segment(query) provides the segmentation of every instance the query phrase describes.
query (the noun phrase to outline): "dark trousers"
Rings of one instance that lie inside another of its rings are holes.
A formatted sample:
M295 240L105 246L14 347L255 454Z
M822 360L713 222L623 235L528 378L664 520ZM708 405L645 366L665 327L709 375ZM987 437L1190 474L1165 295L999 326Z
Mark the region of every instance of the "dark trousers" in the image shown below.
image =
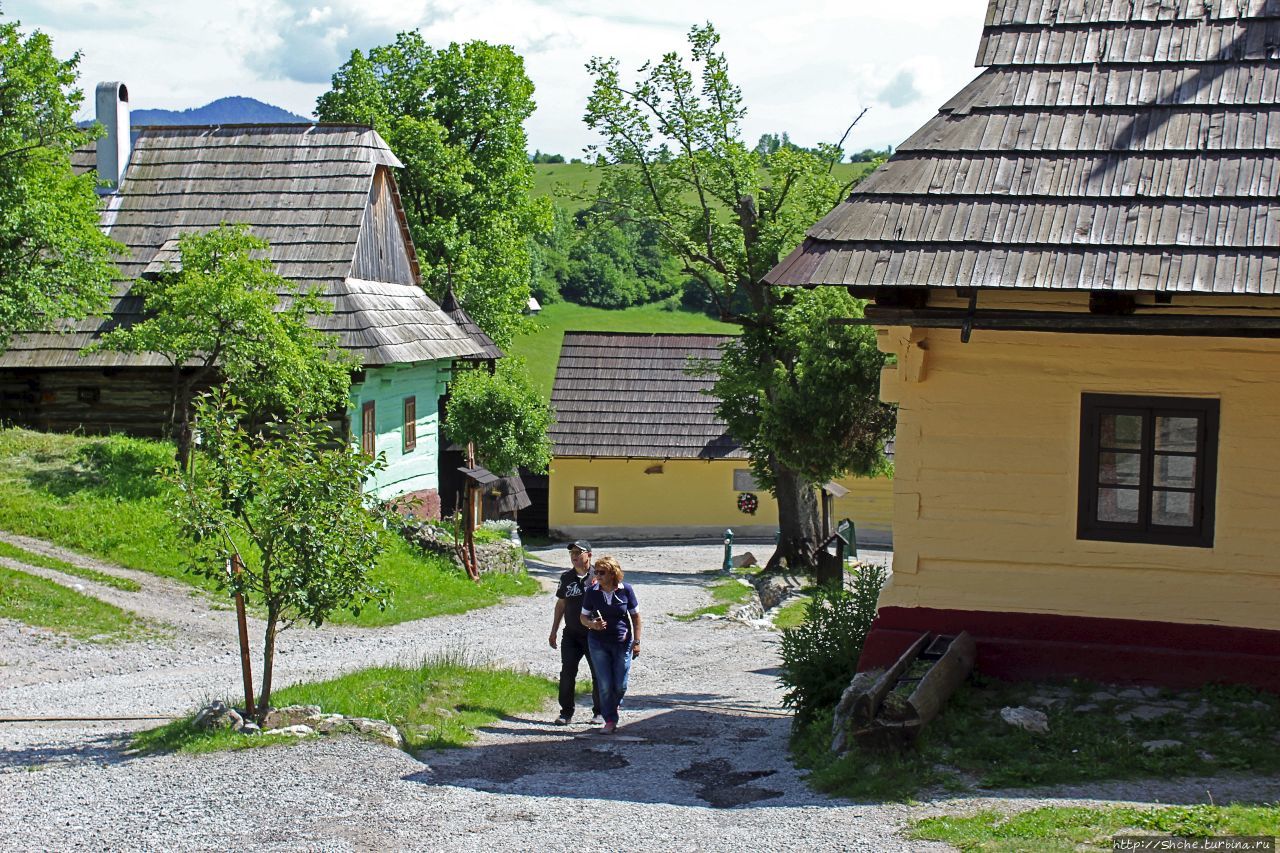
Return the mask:
M592 706L594 715L599 715L601 711L599 688L594 665L588 652L588 639L585 633L571 633L566 631L561 635L560 644L562 666L559 683L559 702L562 716L567 719L572 719L575 708L575 689L580 662L585 656L592 676Z

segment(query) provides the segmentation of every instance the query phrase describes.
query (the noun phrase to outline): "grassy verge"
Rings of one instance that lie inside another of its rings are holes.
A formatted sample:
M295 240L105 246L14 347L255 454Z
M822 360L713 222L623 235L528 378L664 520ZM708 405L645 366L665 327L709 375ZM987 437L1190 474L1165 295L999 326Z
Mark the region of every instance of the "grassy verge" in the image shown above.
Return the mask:
M532 321L535 327L533 331L517 336L511 347L511 353L526 359L531 376L545 399L549 400L563 337L565 331L613 331L628 332L737 334L740 330L737 326L720 322L698 312L665 309L656 303L619 310L608 310L562 302L546 306Z
M1280 697L1240 687L1208 687L1198 691L1147 696L1085 682L1056 685L1015 684L986 680L964 686L951 700L942 714L925 728L915 746L899 752L871 753L855 748L838 758L830 753L831 719L829 712L794 734L792 746L797 762L811 770L810 782L821 790L854 798L903 799L929 787L957 790L1024 787L1146 777L1173 778L1233 771L1280 772L1280 739L1273 724L1280 709ZM1033 734L1002 722L1000 708L1021 705L1048 705L1049 733ZM1162 709L1168 712L1152 717L1140 709Z
M76 639L107 642L131 639L150 630L149 623L121 609L48 580L0 566L0 617L12 619L34 626L45 628Z
M808 596L797 596L780 606L773 615L773 623L779 630L798 627L804 623L809 600Z
M716 581L711 585L710 590L713 599L716 603L689 613L675 616L679 621L691 621L699 618L704 615L726 615L732 607L750 600L754 591L751 586L734 577L727 577Z
M946 842L964 851L1073 851L1083 849L1112 850L1112 837L1119 835L1160 835L1195 838L1214 836L1280 836L1280 807L1233 805L1226 806L1198 805L1189 807L1127 808L1094 809L1075 807L1057 807L1041 808L1010 815L987 811L964 817L943 816L916 821L909 830L912 838Z
M441 658L408 667L371 667L319 683L294 685L274 693L272 705L317 704L324 712L380 719L396 724L411 749L455 747L473 740L475 730L506 716L541 710L556 694L557 684L549 679L495 667L471 665L461 659ZM188 718L136 735L133 746L144 751L175 751L199 753L225 749L251 748L277 742L282 738L240 735L226 732L195 732Z
M102 438L49 434L17 429L0 430L0 529L39 538L127 567L166 577L209 591L217 589L214 581L188 573L185 550L167 511L173 492L158 472L172 468L172 447L169 443L117 436ZM375 626L491 605L510 595L535 593L537 582L524 576L488 576L477 586L446 560L421 554L393 533L386 533L388 546L372 578L393 594L388 611L365 608L357 618L348 613L334 616L335 623Z
M0 557L11 559L27 565L51 569L125 591L133 592L140 590L141 586L131 579L114 576L93 569L82 567L54 558L31 552L0 540Z

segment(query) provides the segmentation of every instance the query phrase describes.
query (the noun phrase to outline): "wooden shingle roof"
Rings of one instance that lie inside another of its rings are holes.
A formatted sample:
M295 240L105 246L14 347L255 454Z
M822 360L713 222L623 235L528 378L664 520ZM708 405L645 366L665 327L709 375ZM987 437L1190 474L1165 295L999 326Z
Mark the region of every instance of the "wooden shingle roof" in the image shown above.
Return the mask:
M842 203L809 230L804 242L765 278L773 284L828 284L867 287L899 286L1277 294L1280 284L1280 0L991 0L976 63L987 69L948 102Z
M270 242L272 263L293 289L315 288L334 307L331 315L315 317L313 325L338 334L342 347L361 356L367 366L461 357L477 353L480 347L415 284L413 249L406 240L408 255L391 281L364 281L353 266L367 210L383 185L375 185L376 174L401 164L375 130L360 126L291 124L198 127L147 127L136 129L131 158L118 193L106 197L101 219L103 228L128 250L118 263L121 274L108 316L65 325L59 333L18 334L0 357L0 367L144 366L164 364L158 356L103 353L81 356L81 348L94 342L103 329L141 317L141 300L129 294L131 283L145 272L153 274L177 259L177 238L183 234L208 230L222 223L248 223L253 234ZM82 172L95 167L93 146L76 151L72 164Z
M555 456L676 459L748 458L714 412L718 399L707 394L714 382L711 378L691 375L686 371L691 359L718 362L727 336L582 332L565 332L551 398L556 420L550 431Z
M505 354L496 344L474 321L461 305L450 287L441 303L441 309L476 342L479 348L478 353L464 357L468 360L475 361L494 360L503 358Z

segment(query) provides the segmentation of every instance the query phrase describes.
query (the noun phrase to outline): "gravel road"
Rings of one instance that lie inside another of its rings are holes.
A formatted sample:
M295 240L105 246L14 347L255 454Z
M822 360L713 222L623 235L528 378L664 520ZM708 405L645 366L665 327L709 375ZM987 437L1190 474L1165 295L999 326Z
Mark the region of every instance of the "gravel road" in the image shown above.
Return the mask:
M0 849L486 850L790 850L794 849L939 850L946 846L905 840L899 832L909 819L942 809L961 810L1002 800L897 804L855 804L814 794L785 757L789 718L781 711L776 631L729 621L681 622L670 617L709 604L707 570L719 567L720 546L597 547L618 557L639 594L645 618L645 655L637 660L618 736L603 737L584 725L553 727L554 711L498 722L468 748L411 755L358 737L309 740L295 745L204 756L134 756L127 753L128 733L153 721L0 723ZM94 568L135 578L145 587L135 594L48 572L44 574L173 626L164 636L123 647L71 642L0 619L0 718L184 714L211 696L235 696L239 678L233 616L180 584L96 563ZM278 663L282 683L326 677L354 667L459 651L554 677L559 655L546 644L553 600L549 592L487 609L377 629L295 629L281 636ZM1091 798L1195 801L1197 781L1139 796L1123 787L1090 791ZM567 551L546 548L529 565L548 590L568 562ZM67 558L61 550L5 534L1 538ZM1073 801L1085 792L1062 792Z

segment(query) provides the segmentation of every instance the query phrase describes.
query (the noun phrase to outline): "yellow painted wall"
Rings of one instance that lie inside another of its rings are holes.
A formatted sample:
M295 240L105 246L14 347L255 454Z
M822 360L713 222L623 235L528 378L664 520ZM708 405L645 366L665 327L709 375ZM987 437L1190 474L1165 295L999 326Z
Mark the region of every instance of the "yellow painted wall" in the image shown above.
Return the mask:
M733 488L733 470L749 468L746 460L632 460L559 457L553 460L549 480L549 527L580 536L677 538L683 536L719 536L727 526L741 536L772 536L777 527L777 504L766 491L758 490L759 508L754 516L740 512L735 504L740 493ZM892 514L892 485L889 479L848 478L840 481L851 493L835 502L835 520L850 516L855 521L860 539L869 536L887 542ZM574 488L595 486L599 491L598 513L574 513ZM646 474L644 469L661 464L662 474Z
M899 357L882 375L882 398L899 404L894 487L894 577L881 605L1031 612L1280 629L1280 382L1280 341L1151 336L1119 336L977 331L962 345L956 330L914 330L896 327L879 330L881 347ZM1076 540L1081 395L1088 392L1218 398L1221 404L1214 548L1210 549Z

